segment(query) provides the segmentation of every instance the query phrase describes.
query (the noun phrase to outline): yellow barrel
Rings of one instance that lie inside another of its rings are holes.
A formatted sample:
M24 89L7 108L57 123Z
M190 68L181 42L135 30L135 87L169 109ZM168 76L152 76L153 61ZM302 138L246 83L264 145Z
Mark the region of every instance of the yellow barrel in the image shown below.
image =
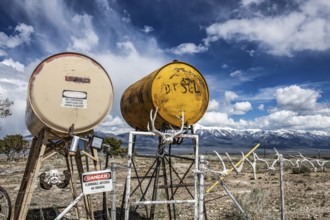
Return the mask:
M91 58L81 54L68 52L54 55L41 62L36 68L32 74L29 81L26 114L26 125L30 132L36 137L43 128L49 129L60 136L67 136L70 126L74 126L73 134L77 134L87 132L91 130L100 123L108 114L111 108L113 101L113 87L110 78L105 70L101 65Z
M155 126L158 130L166 126L171 125L177 127L181 127L181 122L178 116L181 116L183 110L186 125L192 125L198 121L204 114L207 108L209 100L209 95L207 83L201 73L193 66L183 62L175 61L160 68L128 87L123 94L121 100L121 112L123 117L130 126L136 129L143 131L147 131L147 125L150 120L150 110L155 110L158 106L158 113Z

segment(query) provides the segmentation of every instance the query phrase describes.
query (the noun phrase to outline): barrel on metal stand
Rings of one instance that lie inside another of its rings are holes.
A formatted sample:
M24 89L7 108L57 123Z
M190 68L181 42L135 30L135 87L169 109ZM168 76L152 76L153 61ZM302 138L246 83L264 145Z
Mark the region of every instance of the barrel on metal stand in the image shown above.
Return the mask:
M104 68L98 63L90 57L76 53L67 52L54 55L41 62L36 68L32 74L29 81L26 114L26 125L32 135L37 136L43 128L47 128L52 132L59 136L68 136L69 129L73 124L73 133L78 134L87 132L91 130L100 123L101 123L108 114L112 106L113 100L113 88L111 80Z
M207 108L209 100L209 95L207 83L201 73L193 66L183 62L175 61L160 68L128 87L123 94L121 100L121 112L123 117L130 126L136 129L143 131L147 130L147 125L150 120L150 110L158 108L158 113L155 126L158 130L169 125L178 127L182 124L178 116L180 117L184 111L185 124L192 125L198 121L204 114Z

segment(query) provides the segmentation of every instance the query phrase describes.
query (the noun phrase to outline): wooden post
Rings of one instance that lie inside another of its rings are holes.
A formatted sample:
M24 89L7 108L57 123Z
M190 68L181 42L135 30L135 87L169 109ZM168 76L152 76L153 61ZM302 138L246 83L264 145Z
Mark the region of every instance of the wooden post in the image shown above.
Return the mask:
M91 148L92 154L92 155L94 158L93 160L95 169L96 171L100 171L101 170L100 167L99 159L97 149L93 148Z
M94 219L93 212L93 208L90 201L91 200L89 195L85 195L87 196L84 196L84 203L85 207L86 215L88 219ZM82 183L82 173L84 173L83 166L82 162L81 157L80 151L78 150L75 155L75 158L78 172L80 180L81 180L80 182Z
M40 169L43 156L45 152L46 146L43 142L47 139L47 135L46 131L41 131L38 137L34 137L31 147L27 163L23 177L15 204L14 219L17 220L26 219L27 212L30 204L37 180Z
M70 188L72 195L73 198L76 199L78 197L76 188L76 184L74 180L74 175L73 162L72 157L69 157L69 155L66 155L66 160L67 168L69 171L71 175L70 182ZM75 206L75 210L76 218L80 219L80 215L79 210L77 204Z

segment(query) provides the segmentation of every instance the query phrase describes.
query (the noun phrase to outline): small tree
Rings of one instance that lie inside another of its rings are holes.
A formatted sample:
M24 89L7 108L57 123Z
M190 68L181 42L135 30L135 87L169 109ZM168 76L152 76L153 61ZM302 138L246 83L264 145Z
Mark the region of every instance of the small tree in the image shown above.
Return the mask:
M6 155L7 157L7 161L12 160L17 160L19 157L21 152L25 150L28 146L28 141L24 140L22 135L17 134L15 135L6 135L6 137L2 140L0 140L0 153L2 153Z
M116 156L125 156L123 155L127 154L127 149L121 147L122 141L120 140L118 140L112 137L109 137L104 139L104 144L106 144L110 145L110 149L108 148L104 148L103 151L105 154L109 154L111 157Z
M0 118L4 118L10 116L12 113L10 109L10 105L11 107L14 103L15 102L11 101L7 98L8 99L0 99Z

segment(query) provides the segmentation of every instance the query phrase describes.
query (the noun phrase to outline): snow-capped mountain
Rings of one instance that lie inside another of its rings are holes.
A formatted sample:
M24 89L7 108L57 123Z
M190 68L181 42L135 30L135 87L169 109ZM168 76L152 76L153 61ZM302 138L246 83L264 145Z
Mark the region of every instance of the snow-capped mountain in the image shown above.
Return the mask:
M269 130L251 129L241 130L229 128L211 127L206 127L199 125L195 125L194 128L195 134L199 135L199 144L201 148L206 147L244 147L253 146L258 143L260 143L268 148L287 149L326 149L330 150L330 132L320 131L290 130L278 129L280 130ZM139 136L137 140L138 142L147 143L151 145L158 143L158 139L154 137ZM114 136L118 139L122 140L123 144L127 146L128 137L128 133ZM184 143L186 144L190 144L189 140ZM106 133L100 136L107 136Z
M222 145L229 146L237 146L252 145L258 143L262 143L263 145L267 145L267 147L286 148L307 148L330 149L330 132L318 131L292 130L286 130L282 129L276 130L266 130L254 129L240 130L228 128L210 127L205 127L198 125L195 128L195 133L199 135L201 144L208 146Z

